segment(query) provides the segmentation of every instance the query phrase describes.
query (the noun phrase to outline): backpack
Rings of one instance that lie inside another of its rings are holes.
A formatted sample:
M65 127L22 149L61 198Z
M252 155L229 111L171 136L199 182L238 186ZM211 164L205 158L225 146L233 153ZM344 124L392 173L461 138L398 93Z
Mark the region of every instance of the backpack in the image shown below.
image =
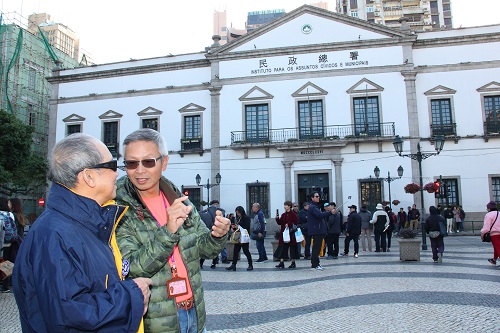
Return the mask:
M5 232L4 236L4 240L6 243L10 243L17 238L18 234L17 232L17 228L14 220L9 214L4 212L0 212L0 215L3 219L3 223Z
M385 227L385 225L387 221L387 216L385 215L378 215L377 218L377 220L374 227L376 231L383 232Z

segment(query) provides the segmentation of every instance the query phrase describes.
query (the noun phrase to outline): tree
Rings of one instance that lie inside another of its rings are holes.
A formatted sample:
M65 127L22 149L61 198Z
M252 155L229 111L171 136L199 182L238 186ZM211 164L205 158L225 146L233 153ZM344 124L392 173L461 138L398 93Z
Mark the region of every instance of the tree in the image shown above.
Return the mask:
M47 164L46 157L32 151L32 136L34 128L23 123L12 114L0 110L0 193L9 196L15 193L27 194L31 192L38 186L46 186L47 169Z

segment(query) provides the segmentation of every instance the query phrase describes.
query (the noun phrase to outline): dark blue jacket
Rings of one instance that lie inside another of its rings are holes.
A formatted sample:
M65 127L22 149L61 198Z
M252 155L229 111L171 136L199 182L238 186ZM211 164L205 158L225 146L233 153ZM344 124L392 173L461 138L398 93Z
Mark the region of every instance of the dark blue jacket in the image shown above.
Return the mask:
M50 191L45 211L40 216L23 241L16 260L13 275L13 288L19 312L23 332L79 332L83 331L102 332L137 332L144 308L142 292L132 280L120 280L110 244L110 239L116 223L120 216L125 211L125 206L109 205L101 207L96 201L78 195L64 187L54 183Z
M309 207L307 211L307 225L308 235L326 235L327 231L326 224L324 220L324 216L325 217L333 214L330 211L322 212L321 211L315 202L311 202Z
M334 214L330 214L330 215L326 217L327 221L327 226L328 234L339 234L341 233L342 219L342 214L339 210L338 212Z
M361 233L361 224L362 222L361 217L355 210L348 215L347 222L347 228L346 232L349 233L349 236L353 236L360 235Z

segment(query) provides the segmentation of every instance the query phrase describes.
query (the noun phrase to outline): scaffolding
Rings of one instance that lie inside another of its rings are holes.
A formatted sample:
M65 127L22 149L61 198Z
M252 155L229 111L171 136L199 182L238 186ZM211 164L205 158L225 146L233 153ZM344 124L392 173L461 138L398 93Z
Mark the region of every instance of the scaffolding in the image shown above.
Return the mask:
M57 49L53 48L41 35L41 30L36 35L27 29L27 20L17 13L0 13L0 109L13 114L24 123L34 128L32 150L44 156L48 156L48 136L50 112L49 104L52 92L50 83L45 79L51 76L54 68L72 68L80 66L78 61ZM24 200L33 200L32 204L24 205L28 212L39 209L36 203L39 198L44 196L45 188L41 188Z

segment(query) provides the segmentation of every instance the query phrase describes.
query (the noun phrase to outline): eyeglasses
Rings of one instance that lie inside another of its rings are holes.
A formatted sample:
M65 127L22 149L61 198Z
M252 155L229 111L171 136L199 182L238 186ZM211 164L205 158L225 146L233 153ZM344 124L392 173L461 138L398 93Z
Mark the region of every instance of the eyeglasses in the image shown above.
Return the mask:
M98 164L93 166L87 167L87 169L98 169L103 168L112 170L116 172L117 170L117 160L112 160L110 161Z
M318 195L313 196L315 199L317 196L317 198L321 197Z
M124 160L124 167L129 170L133 170L137 168L140 162L145 168L152 168L156 166L156 162L162 158L164 156L160 155L162 156L155 158L144 159L139 161L135 160Z

